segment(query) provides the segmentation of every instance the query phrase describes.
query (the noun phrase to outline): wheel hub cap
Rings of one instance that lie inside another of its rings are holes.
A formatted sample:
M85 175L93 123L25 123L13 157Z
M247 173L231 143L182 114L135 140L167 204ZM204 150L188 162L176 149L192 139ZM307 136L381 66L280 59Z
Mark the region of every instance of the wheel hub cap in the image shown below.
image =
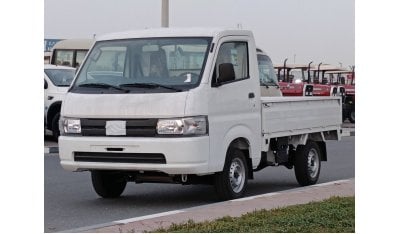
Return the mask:
M245 174L243 162L239 160L236 159L232 161L229 172L229 178L232 190L237 193L241 191L243 187L245 179Z
M319 169L319 158L316 150L315 149L311 149L309 152L308 157L308 170L310 177L315 178L317 174Z

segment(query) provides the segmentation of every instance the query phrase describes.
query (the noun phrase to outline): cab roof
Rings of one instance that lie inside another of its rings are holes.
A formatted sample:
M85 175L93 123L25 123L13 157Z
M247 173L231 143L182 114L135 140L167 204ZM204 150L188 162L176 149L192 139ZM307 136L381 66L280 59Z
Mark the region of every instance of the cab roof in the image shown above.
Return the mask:
M77 68L72 67L64 66L49 64L44 64L44 69L65 69L74 70Z
M287 68L294 69L299 69L308 68L308 64L286 64L285 66L282 64L278 64L274 65L274 68L277 69L281 69L285 67ZM315 66L311 66L311 70L313 67Z
M191 27L189 28L155 28L139 30L121 32L113 33L101 36L99 36L95 41L100 41L120 39L141 38L155 38L160 37L158 38L169 37L213 37L217 36L240 35L251 35L252 37L252 32L247 30L230 29L222 28L195 28Z
M343 70L345 69L341 70L338 70L328 71L324 74L339 74L348 73L352 73L352 71L348 70Z
M322 64L319 68L320 71L332 71L343 70L339 67L328 64ZM318 66L315 66L311 69L310 70L314 71L318 71Z
M90 48L94 42L94 39L67 39L60 41L55 44L52 49L69 49L86 50L90 49Z

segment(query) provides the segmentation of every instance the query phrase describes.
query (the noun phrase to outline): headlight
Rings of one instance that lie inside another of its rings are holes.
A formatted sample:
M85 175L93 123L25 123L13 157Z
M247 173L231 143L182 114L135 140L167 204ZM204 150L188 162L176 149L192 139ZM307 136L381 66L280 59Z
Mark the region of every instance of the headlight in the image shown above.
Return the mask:
M61 117L60 120L60 132L62 135L65 134L80 134L81 132L81 126L80 119L70 118Z
M157 127L157 133L161 135L203 135L207 134L208 123L206 116L200 116L196 117L192 117L172 119L162 119L158 120Z

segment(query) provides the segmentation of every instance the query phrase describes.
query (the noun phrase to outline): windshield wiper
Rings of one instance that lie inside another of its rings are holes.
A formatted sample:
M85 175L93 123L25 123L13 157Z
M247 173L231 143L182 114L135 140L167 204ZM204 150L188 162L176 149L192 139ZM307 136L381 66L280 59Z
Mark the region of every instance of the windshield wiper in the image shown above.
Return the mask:
M105 83L86 83L78 85L78 87L88 87L103 88L107 89L111 88L122 91L126 93L130 92L129 90L121 88L121 87L116 86Z
M156 83L127 83L125 84L121 84L118 86L123 87L131 87L148 88L159 88L159 87L176 91L177 92L181 92L182 90L177 88L160 84Z

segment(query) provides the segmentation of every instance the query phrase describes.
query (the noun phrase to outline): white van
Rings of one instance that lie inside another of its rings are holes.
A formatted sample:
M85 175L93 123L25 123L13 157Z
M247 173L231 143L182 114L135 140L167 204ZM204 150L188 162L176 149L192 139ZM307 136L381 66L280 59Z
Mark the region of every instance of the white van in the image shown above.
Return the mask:
M58 123L60 116L61 105L65 95L74 77L76 69L71 67L51 65L46 63L44 66L44 121L45 129L52 131L52 135L56 141L59 135L59 128Z
M93 43L95 41L92 39L68 39L57 42L53 47L52 50L52 55L50 61L51 64L58 65L74 67L79 67Z

